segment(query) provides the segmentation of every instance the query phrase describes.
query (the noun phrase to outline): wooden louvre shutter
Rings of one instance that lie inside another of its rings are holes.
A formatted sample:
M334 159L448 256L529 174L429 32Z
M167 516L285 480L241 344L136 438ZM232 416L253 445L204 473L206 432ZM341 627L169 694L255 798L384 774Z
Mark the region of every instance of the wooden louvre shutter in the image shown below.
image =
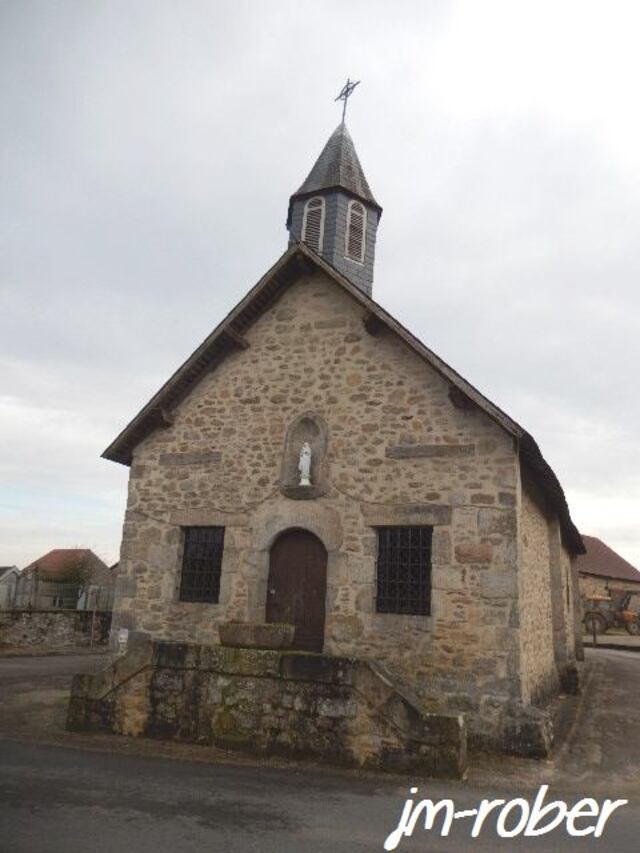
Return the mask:
M347 231L347 250L346 254L349 259L362 263L364 259L365 210L363 206L356 202L351 202L349 208Z
M307 202L305 209L303 235L302 239L310 248L319 253L322 248L324 209L324 200L321 198L313 198Z

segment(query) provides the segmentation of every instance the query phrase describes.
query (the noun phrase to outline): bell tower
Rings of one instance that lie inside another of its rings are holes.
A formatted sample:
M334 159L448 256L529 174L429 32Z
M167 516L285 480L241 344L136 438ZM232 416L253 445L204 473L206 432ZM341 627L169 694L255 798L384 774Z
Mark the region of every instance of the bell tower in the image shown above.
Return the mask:
M290 198L287 222L291 243L298 240L304 243L370 296L372 291L376 235L382 209L373 196L365 177L352 140L343 120L332 134L303 184Z

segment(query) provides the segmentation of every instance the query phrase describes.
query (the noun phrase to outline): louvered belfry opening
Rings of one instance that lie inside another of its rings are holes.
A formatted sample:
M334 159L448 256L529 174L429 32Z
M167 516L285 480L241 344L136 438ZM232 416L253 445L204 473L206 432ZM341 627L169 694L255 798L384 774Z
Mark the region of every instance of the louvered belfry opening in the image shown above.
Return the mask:
M351 260L362 263L364 259L365 247L365 236L366 214L364 206L358 202L352 201L349 205L349 209L347 227L346 250L346 256Z
M302 239L310 248L319 253L322 252L324 220L324 199L320 197L316 197L311 199L306 203L305 208Z

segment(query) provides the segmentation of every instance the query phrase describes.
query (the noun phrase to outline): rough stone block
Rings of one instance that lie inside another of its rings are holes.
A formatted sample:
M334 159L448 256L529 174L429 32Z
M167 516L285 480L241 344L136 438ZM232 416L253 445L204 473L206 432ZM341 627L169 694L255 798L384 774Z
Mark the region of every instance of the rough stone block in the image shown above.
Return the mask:
M457 445L438 444L426 445L399 445L387 447L385 455L389 458L403 459L420 458L454 458L472 456L475 452L475 445L471 444Z
M421 505L409 504L398 506L380 506L363 504L362 509L363 516L366 523L371 526L402 525L446 525L451 523L452 510L450 506L430 504Z
M455 546L455 558L458 563L471 564L477 564L490 563L493 555L493 550L490 543L479 543L463 543Z
M536 708L531 707L515 709L506 720L504 732L504 748L507 753L534 758L547 758L551 753L554 736L552 721L548 713Z
M517 580L517 575L513 572L492 571L492 572L483 574L480 580L480 588L482 596L488 598L513 598L517 596L518 589Z
M295 625L240 622L226 622L220 624L218 629L221 644L228 647L260 649L286 649L291 648L294 639Z
M160 454L158 461L159 466L179 466L219 464L223 455L217 451L196 451L174 452L168 452Z
M515 537L517 532L516 516L515 511L506 509L480 508L478 512L478 529L481 534L500 534L506 536Z

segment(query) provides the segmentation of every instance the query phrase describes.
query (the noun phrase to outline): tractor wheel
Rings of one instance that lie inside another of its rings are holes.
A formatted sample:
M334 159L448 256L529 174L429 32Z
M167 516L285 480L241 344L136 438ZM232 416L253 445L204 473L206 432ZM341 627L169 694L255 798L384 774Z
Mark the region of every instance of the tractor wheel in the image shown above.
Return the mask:
M607 623L605 618L601 614L595 613L587 613L584 618L585 630L588 635L592 635L594 632L594 628L597 635L605 633L607 629Z
M626 622L625 627L628 633L634 636L640 635L640 615L638 615L635 620Z

